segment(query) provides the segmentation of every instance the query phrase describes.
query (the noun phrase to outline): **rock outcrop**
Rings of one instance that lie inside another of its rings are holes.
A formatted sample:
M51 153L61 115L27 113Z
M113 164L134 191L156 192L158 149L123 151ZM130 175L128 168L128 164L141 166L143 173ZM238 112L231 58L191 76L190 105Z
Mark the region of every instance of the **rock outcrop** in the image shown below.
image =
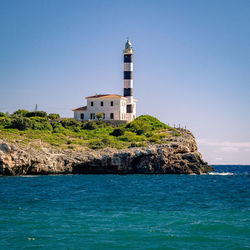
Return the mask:
M195 138L188 130L182 131L182 136L170 138L170 139L161 144L151 145L147 147L123 149L123 150L110 149L77 151L71 150L59 150L46 148L36 149L31 146L26 146L10 143L0 140L0 175L34 175L57 174L202 174L214 170L203 161L201 154L197 150Z

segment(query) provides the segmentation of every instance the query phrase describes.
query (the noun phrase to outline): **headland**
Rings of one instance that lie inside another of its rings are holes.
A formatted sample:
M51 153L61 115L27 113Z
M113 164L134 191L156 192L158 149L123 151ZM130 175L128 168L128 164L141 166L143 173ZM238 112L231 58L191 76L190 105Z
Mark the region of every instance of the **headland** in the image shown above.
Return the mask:
M200 174L207 173L213 170L203 159L197 148L195 138L189 130L173 128L161 122L152 116L144 115L127 124L110 124L100 121L79 122L72 119L61 119L52 116L40 117L20 117L14 116L11 118L5 117L1 119L0 132L0 175L35 175L58 174Z

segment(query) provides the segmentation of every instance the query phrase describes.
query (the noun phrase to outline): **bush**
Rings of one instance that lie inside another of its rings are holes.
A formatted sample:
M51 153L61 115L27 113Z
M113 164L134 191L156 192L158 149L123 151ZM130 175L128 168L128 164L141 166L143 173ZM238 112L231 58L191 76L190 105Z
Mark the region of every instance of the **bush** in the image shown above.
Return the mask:
M72 129L72 131L75 127L79 127L81 126L81 122L77 121L72 118L65 118L60 121L60 122L63 127L66 128Z
M52 113L48 115L48 118L51 120L56 120L60 118L60 115L55 113Z
M152 130L158 130L160 129L171 128L165 124L161 122L156 118L152 116L148 115L144 115L137 117L135 120L128 124L128 125L131 124L135 123L139 121L145 124L149 125Z
M29 114L29 111L24 109L18 109L17 111L13 112L12 116L25 117L28 112Z
M10 118L6 117L0 117L0 126L2 126L6 128L12 127L11 126L11 124L12 120Z
M92 149L101 149L105 147L105 146L104 142L103 142L99 140L92 140L88 143L88 147Z
M135 133L138 135L146 134L147 133L152 130L152 128L149 124L144 121L137 119L139 120L135 120L130 123L126 126L126 128Z
M6 114L2 112L0 112L0 117L6 117Z
M32 121L32 129L37 130L49 130L49 131L53 129L49 122L48 122L47 118L41 117L33 117L29 119Z
M47 113L44 111L32 111L34 112L30 112L26 113L25 117L47 117Z
M96 115L96 117L98 120L99 121L104 118L104 114L100 112L99 111Z
M125 129L123 128L116 128L113 130L114 131L109 134L116 137L124 135Z
M106 123L103 121L94 121L96 124L97 128L102 128L107 127Z
M84 123L83 123L82 127L83 129L92 130L96 129L97 127L96 123L94 121L90 120L91 121L88 121Z
M11 125L11 127L19 130L24 130L31 129L33 125L31 120L29 118L23 117L19 117L14 119L13 118Z
M60 122L51 122L51 125L53 129L54 134L55 133L60 133L65 131L64 127L62 126Z
M137 135L134 133L129 131L125 131L124 135L120 136L119 139L119 140L127 142L134 142L143 141L147 140L145 138L145 136L141 136Z

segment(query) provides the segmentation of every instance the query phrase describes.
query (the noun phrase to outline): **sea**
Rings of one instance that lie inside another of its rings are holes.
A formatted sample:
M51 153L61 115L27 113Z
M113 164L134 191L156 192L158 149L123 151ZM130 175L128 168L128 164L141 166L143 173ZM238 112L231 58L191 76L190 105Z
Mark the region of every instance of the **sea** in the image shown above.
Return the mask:
M158 249L250 249L250 166L221 166L214 166L215 170L213 173L204 175L76 175L0 177L0 249Z

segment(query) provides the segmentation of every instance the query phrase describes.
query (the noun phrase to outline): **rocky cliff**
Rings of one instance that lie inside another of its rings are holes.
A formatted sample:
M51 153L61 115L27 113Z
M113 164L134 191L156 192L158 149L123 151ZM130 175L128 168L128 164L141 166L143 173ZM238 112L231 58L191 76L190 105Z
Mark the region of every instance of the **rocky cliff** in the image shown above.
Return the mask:
M198 152L194 136L188 130L182 131L182 136L170 138L163 143L139 148L131 148L120 150L113 149L93 150L86 149L81 151L65 150L60 150L49 148L36 149L31 146L9 143L0 139L0 175L31 175L54 174L201 174L214 170L203 161L201 154Z

